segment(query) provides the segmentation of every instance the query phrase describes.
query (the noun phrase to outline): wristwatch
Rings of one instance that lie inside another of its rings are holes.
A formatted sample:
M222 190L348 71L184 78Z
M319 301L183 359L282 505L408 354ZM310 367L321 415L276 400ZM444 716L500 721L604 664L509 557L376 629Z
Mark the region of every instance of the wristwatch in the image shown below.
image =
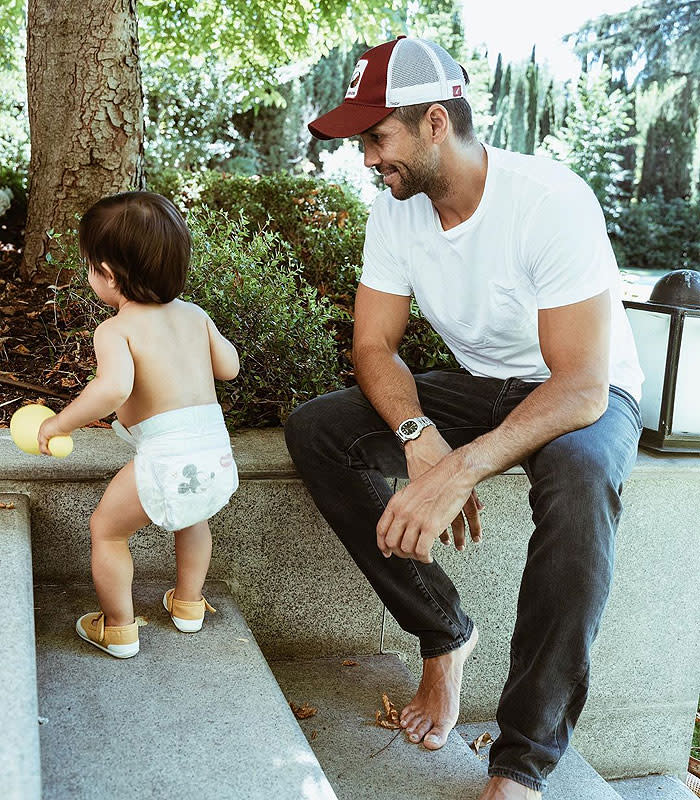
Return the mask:
M408 441L417 439L423 430L427 427L436 425L428 417L422 416L423 417L410 418L402 422L397 429L395 433L402 445Z

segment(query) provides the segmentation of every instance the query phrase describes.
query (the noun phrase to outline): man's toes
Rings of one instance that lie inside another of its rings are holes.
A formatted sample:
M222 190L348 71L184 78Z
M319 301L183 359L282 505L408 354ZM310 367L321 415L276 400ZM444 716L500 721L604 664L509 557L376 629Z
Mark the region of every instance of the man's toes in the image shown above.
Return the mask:
M400 715L400 723L403 727L407 727L413 719L414 719L418 712L415 708L410 705L405 707L402 711Z
M423 743L426 748L432 750L437 750L444 746L450 733L451 727L444 725L436 725L423 737Z
M409 729L409 737L410 741L416 743L420 742L428 731L433 727L432 721L429 717L425 717L418 720L416 724Z

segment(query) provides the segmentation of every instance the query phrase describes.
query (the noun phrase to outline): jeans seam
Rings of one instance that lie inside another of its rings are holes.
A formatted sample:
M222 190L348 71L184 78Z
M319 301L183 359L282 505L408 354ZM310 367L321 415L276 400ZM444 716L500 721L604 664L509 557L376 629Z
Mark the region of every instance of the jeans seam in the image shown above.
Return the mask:
M413 570L425 597L429 599L435 607L454 630L460 631L460 626L449 616L429 590L422 578L413 559L407 559ZM385 509L386 507L369 474L369 470L360 470L360 473L373 492L381 508ZM346 459L348 468L352 468L350 462L350 455L349 451L351 448L346 449ZM357 441L363 437L358 437Z
M447 613L431 593L420 575L420 574L413 559L407 559L413 568L415 574L420 582L420 586L427 597L428 597L443 616L446 621L451 625L454 630L461 631L459 624L454 621Z
M497 416L501 406L513 380L512 378L506 378L493 405L491 424L492 428L497 428Z

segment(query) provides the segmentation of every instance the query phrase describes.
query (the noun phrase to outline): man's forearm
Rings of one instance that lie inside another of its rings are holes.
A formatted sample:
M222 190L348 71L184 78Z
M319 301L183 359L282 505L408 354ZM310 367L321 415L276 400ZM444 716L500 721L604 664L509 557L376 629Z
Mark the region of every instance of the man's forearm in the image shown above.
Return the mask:
M356 378L361 389L374 408L394 431L401 422L409 418L423 415L418 398L415 381L410 371L401 358L386 347L378 346L366 346L353 351Z
M471 486L486 478L500 473L521 461L557 437L569 432L592 424L603 414L607 406L607 386L584 382L566 377L551 377L530 393L506 418L498 427L455 451L454 456L460 459L462 467L470 476L469 482Z

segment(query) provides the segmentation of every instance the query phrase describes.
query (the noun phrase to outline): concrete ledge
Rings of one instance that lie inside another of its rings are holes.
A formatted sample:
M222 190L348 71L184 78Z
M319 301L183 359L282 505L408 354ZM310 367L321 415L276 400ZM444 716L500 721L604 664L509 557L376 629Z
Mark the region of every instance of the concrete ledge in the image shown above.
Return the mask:
M3 630L0 640L0 773L2 777L3 797L7 800L39 800L41 793L38 712L35 649L29 503L27 497L15 494L0 494L0 503L14 503L15 509L0 509L0 563L2 567L2 581L0 585L0 606L3 610Z
M591 694L574 739L579 752L605 777L623 777L662 771L684 776L698 693L699 638L695 626L697 576L700 572L700 531L696 508L700 492L700 456L641 454L624 491L625 511L618 535L616 578L595 651ZM374 654L382 648L402 653L415 673L419 665L415 642L389 620L381 643L383 607L317 511L294 472L280 430L238 432L232 440L242 484L229 505L213 519L214 553L210 577L226 580L267 658L315 658L343 653ZM466 608L480 627L481 639L468 672L463 695L463 720L469 722L492 719L508 667L508 646L514 620L518 587L532 525L527 496L529 484L521 469L514 469L481 485L479 494L485 503L483 544L459 554L446 547L438 557L460 591ZM81 581L89 578L88 520L109 479L134 453L109 430L78 431L75 452L64 461L22 455L14 448L0 468L0 490L26 492L31 496L34 569L37 579ZM138 578L164 578L173 574L172 537L150 526L132 540Z

